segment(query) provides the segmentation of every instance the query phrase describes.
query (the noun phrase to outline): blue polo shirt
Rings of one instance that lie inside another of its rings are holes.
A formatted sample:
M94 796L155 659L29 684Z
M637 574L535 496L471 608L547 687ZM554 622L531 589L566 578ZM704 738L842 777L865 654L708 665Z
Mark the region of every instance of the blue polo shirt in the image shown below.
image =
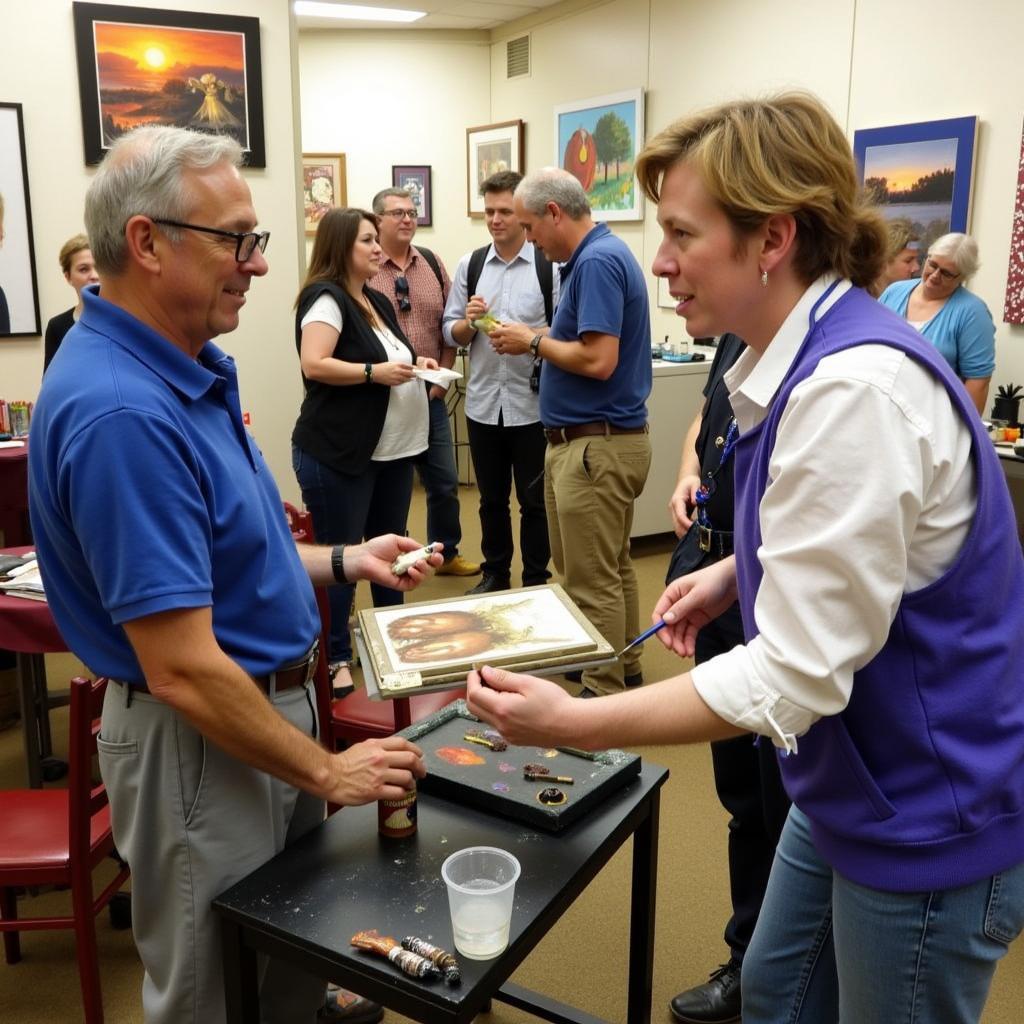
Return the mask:
M548 336L554 339L577 340L586 332L604 333L619 338L618 362L609 380L600 380L565 371L546 361L540 382L540 415L546 428L602 421L621 427L640 427L647 421L646 400L652 388L651 334L646 283L641 268L626 244L612 234L606 224L598 224L589 232L561 269L560 297Z
M84 290L84 311L47 371L32 419L29 452L31 522L49 605L68 647L96 674L141 683L141 671L121 623L171 609L212 607L214 633L222 649L248 672L263 675L302 655L320 629L312 586L298 556L283 513L281 497L262 456L243 426L234 360L208 342L196 360L91 288Z

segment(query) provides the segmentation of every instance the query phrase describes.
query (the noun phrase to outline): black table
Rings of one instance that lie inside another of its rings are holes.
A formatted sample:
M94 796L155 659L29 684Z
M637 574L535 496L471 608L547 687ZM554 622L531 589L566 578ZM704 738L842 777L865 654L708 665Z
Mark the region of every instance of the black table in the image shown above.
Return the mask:
M296 964L424 1024L467 1024L495 998L556 1024L600 1024L596 1017L506 981L625 841L633 837L627 1024L649 1024L652 994L654 923L660 790L668 776L667 769L645 763L639 778L614 794L592 814L554 836L423 793L418 798L418 834L405 840L384 840L377 835L376 806L343 809L310 834L213 901L222 922L228 1024L258 1023L257 953L267 953ZM459 955L463 984L423 983L403 975L387 961L352 948L348 941L356 931L372 928L398 939L414 933L454 952L446 889L440 875L441 863L452 852L473 845L497 846L515 854L523 870L517 883L509 947L496 959L478 962Z

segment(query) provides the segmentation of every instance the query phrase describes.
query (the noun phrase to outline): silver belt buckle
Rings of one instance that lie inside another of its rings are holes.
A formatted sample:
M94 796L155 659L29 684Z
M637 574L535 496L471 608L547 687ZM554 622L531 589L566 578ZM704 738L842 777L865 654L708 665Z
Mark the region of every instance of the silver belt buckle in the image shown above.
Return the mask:
M707 553L711 551L712 533L711 529L703 526L698 525L698 543L700 550Z

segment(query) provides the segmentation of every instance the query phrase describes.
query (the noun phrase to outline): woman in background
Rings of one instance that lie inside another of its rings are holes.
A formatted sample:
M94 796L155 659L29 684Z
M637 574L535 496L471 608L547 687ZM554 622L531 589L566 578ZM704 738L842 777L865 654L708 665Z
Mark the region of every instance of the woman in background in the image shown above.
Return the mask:
M908 280L892 284L880 295L880 301L903 317L936 347L963 383L979 413L984 414L990 381L995 365L995 326L986 304L967 289L966 283L979 268L978 248L974 238L962 233L949 233L933 241L926 257L920 281Z
M921 269L918 257L920 238L916 235L909 219L900 217L887 221L888 241L886 260L881 273L868 290L877 298L891 284L898 281L905 281L916 277Z
M311 513L315 538L321 544L355 543L383 532L405 533L413 479L412 457L425 450L428 442L428 409L425 389L414 374L414 367L437 369L437 361L418 357L398 325L390 299L366 285L379 269L382 251L378 239L378 217L367 211L349 208L330 210L319 223L307 275L296 302L295 336L306 393L292 437L294 468L306 507ZM348 624L355 586L343 583L330 589L331 619L329 661L336 697L351 689L351 641ZM402 604L402 593L371 583L374 606Z
M75 306L61 314L50 319L45 330L44 345L44 374L52 360L64 337L80 316L83 308L82 289L88 284L99 282L88 239L84 234L77 234L66 241L61 248L59 255L59 262L66 281L75 289L77 301Z

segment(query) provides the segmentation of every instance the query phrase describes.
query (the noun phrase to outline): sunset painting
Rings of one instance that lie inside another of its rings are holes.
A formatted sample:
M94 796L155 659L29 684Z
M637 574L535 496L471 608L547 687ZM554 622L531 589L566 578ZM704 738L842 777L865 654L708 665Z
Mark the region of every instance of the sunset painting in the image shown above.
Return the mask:
M231 134L247 149L248 135L246 128L244 39L241 34L102 22L93 25L104 147L124 132L141 124L154 123Z
M910 221L923 252L935 238L950 231L966 231L975 138L976 118L961 118L855 132L854 149L864 188L886 219L904 218Z
M75 3L76 38L88 162L96 162L117 137L141 125L158 124L233 136L250 154L249 165L263 166L262 100L259 91L260 73L257 19Z

